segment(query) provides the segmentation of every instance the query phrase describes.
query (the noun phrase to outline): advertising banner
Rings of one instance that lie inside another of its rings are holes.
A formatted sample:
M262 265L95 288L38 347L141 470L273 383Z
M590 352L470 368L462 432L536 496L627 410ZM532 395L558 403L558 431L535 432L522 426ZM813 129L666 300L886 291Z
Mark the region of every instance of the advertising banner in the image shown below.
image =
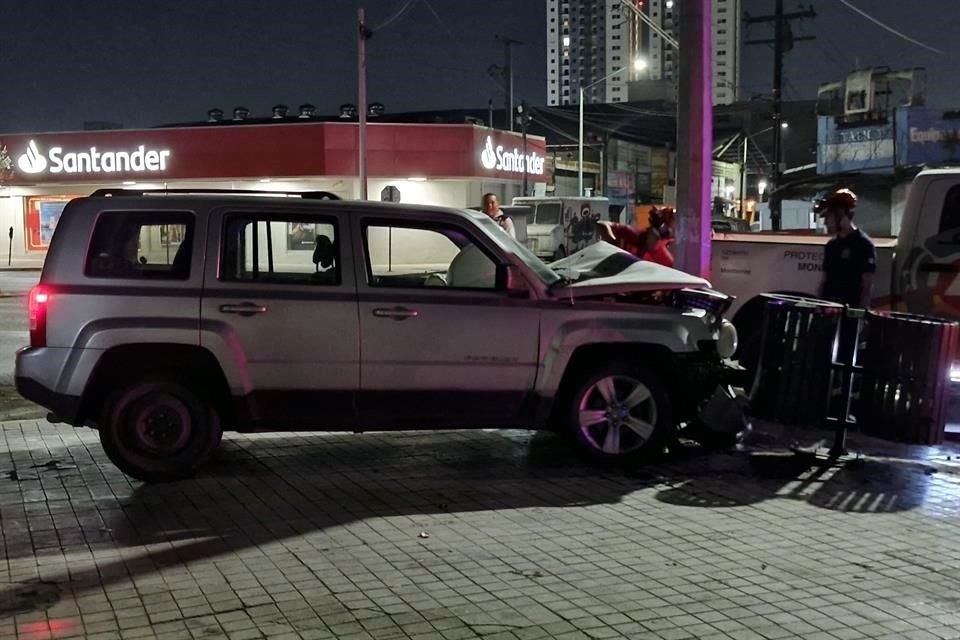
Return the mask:
M49 245L63 209L70 200L79 196L39 196L24 198L24 209L26 250L31 251L45 251Z

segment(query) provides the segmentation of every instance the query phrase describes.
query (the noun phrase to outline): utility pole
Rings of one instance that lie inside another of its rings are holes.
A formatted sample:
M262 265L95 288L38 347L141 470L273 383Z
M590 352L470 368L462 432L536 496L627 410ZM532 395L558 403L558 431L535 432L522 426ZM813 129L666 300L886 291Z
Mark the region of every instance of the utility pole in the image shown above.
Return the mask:
M781 197L779 190L782 173L782 104L783 58L786 53L792 50L795 42L815 40L814 36L793 37L790 21L808 18L815 18L817 14L812 7L785 15L783 8L783 0L776 0L775 12L774 16L764 16L752 17L748 15L745 19L746 25L774 22L774 39L748 40L743 43L747 45L774 44L773 103L773 124L774 150L771 171L771 194L769 202L770 206L772 228L776 231L781 229Z
M505 104L509 131L513 132L514 96L513 70L512 63L512 45L523 45L524 42L505 36L497 35L496 40L504 44L505 52Z
M745 209L746 193L747 169L749 137L748 132L742 131L743 144L742 159L740 175L740 199L739 214L741 219L746 219L746 207Z
M713 111L712 103L712 0L683 0L678 6L680 23L679 44L679 79L678 158L684 159L677 173L678 214L677 263L678 268L689 273L709 279L711 263L711 215L710 180L712 169Z
M528 196L528 171L527 140L527 133L528 119L527 104L525 100L520 103L519 109L521 120L522 146L522 157L523 177L522 194L524 197Z
M367 174L366 139L367 109L366 64L366 42L374 33L366 27L364 9L359 7L358 12L359 33L358 50L358 103L359 125L358 148L358 167L360 183L360 200L367 200L368 195Z

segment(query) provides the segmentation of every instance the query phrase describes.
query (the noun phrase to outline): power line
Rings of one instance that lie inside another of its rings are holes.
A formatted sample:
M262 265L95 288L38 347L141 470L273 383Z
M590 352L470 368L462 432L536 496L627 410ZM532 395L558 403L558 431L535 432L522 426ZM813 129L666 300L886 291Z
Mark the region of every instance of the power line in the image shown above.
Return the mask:
M407 0L407 2L390 18L380 25L370 30L372 31L379 31L384 29L402 17L418 0Z
M920 47L944 56L945 52L941 50L924 43L898 31L850 3L848 0L838 0L845 6L870 21L896 36Z

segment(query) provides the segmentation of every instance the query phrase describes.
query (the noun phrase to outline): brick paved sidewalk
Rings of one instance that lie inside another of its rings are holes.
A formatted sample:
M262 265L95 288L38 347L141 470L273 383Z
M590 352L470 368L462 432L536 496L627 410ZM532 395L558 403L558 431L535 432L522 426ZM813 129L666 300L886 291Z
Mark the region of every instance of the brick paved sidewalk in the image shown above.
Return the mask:
M554 436L512 432L228 436L214 465L196 480L155 487L130 481L106 461L93 431L24 422L0 424L0 512L3 546L0 583L0 638L394 638L501 639L578 638L747 639L960 638L960 476L913 464L865 459L827 468L779 451L707 455L693 449L661 464L632 471L603 471L579 464Z

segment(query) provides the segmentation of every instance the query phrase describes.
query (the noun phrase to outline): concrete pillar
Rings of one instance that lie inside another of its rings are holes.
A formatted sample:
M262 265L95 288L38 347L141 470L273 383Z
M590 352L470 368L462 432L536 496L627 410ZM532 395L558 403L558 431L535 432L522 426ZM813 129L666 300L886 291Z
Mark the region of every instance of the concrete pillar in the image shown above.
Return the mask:
M709 279L711 263L711 205L710 188L712 168L712 0L684 0L675 4L680 20L679 49L678 156L677 161L678 228L676 246L677 268Z

